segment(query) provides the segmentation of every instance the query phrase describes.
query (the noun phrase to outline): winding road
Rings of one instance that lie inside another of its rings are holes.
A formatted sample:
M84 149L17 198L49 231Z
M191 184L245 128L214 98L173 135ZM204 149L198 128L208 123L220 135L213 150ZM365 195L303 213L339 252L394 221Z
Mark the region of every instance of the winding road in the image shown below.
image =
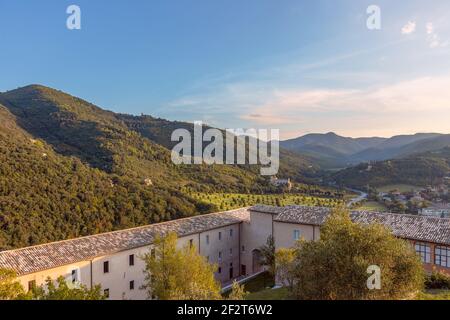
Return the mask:
M354 192L359 194L360 195L352 199L347 203L347 207L351 207L355 204L362 201L367 199L368 195L368 194L362 191L354 189L347 188L347 190Z

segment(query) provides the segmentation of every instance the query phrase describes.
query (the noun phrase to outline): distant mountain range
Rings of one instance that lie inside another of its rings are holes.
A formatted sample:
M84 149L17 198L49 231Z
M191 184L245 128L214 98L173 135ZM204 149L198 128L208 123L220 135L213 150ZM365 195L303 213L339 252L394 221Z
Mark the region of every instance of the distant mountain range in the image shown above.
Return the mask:
M315 162L325 169L339 169L355 165L364 162L404 158L412 155L429 151L435 151L450 146L450 134L426 133L419 133L412 135L401 135L390 138L370 137L372 138L355 138L343 137L333 133L326 134L309 134L298 138L279 142L281 146L296 153L309 157Z

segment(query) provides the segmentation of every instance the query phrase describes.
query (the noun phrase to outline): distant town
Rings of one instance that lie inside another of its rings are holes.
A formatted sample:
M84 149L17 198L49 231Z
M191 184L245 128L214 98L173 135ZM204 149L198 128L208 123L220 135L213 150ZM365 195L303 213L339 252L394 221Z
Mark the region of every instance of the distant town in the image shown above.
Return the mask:
M430 216L444 218L450 218L450 197L448 179L446 183L435 186L420 187L416 187L405 185L393 185L380 188L373 188L369 187L369 192L365 200L356 205L364 207L368 206L372 209L378 209L381 211L403 214L414 214L426 216Z

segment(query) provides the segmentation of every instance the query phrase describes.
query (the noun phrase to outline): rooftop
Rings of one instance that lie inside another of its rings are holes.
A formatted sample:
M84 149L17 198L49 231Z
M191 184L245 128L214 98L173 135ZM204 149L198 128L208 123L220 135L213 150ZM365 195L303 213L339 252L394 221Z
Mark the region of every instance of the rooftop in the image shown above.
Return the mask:
M222 227L250 220L250 211L272 214L275 222L294 223L321 226L326 220L332 209L321 207L291 206L284 207L260 206L253 207L192 217L130 229L106 233L46 244L18 249L0 252L0 268L5 268L13 270L22 275L54 268L119 252L149 245L153 242L156 235L171 232L175 232L181 237ZM391 229L393 234L401 238L446 245L450 245L450 219L445 219L433 217L361 211L352 211L351 216L352 220L359 223L380 223Z
M0 268L4 268L14 270L18 275L22 275L54 268L69 264L92 259L98 257L122 251L145 246L152 243L156 235L171 232L176 232L180 237L234 224L249 220L249 213L247 208L192 217L130 229L106 233L57 242L18 249L0 252Z
M354 222L369 224L370 223L380 223L391 229L394 235L401 238L441 244L450 245L450 219L446 219L434 217L412 215L361 211L351 211L351 217ZM251 209L253 210L266 213L274 214L274 220L280 222L306 224L319 226L323 224L332 209L323 207L288 206L282 208L263 206L257 206Z

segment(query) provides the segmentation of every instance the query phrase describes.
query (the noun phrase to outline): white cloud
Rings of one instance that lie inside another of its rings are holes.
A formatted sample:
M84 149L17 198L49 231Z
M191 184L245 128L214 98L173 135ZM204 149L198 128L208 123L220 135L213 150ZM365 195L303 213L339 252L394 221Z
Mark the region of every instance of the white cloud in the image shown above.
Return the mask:
M443 41L438 33L436 33L433 23L429 22L426 26L426 29L428 37L427 40L430 47L431 48L435 48L444 47L448 46L449 42L447 41Z
M409 21L407 24L402 27L401 32L406 35L414 33L416 30L416 22L414 21Z
M426 26L427 34L429 34L429 35L434 33L434 28L433 23L429 22Z

